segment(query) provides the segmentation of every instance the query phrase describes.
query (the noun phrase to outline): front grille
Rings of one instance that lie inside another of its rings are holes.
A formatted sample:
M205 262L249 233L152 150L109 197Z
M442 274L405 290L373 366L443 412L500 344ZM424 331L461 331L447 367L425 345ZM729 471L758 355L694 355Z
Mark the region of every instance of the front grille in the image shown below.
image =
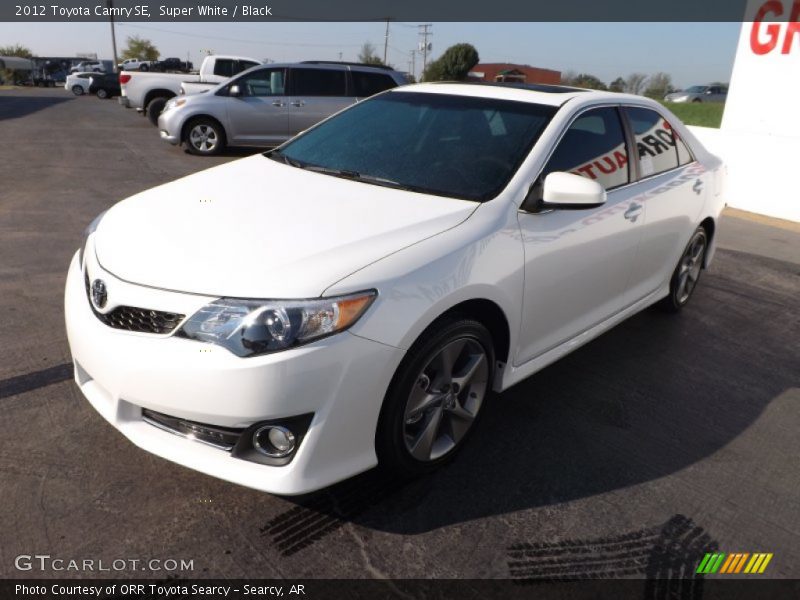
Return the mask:
M85 284L88 302L95 316L109 327L142 333L163 334L171 333L181 322L185 317L185 315L174 313L121 305L108 313L101 313L96 310L92 302L88 273L85 273Z
M184 318L185 315L161 311L125 306L121 306L105 314L94 311L97 318L112 328L144 333L165 334L172 332Z

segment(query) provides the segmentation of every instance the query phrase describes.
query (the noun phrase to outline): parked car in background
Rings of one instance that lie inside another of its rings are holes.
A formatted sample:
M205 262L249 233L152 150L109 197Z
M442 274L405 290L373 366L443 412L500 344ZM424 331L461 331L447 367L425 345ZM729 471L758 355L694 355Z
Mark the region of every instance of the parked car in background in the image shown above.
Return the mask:
M228 146L275 146L353 103L383 91L405 84L405 76L391 68L357 64L317 62L273 64L253 68L203 94L176 97L168 101L158 121L161 138L174 145L184 144L191 153L202 155L215 155Z
M94 93L99 99L106 99L121 95L121 91L118 74L111 73L109 74L95 74L90 77L89 93Z
M689 87L685 90L671 93L666 95L664 100L668 102L682 103L693 102L697 103L702 102L725 102L727 97L728 88L720 85L698 85Z
M404 86L358 103L294 138L277 150L231 162L140 193L113 206L90 225L84 245L71 258L65 290L66 327L77 385L99 414L139 447L184 466L240 484L279 494L303 494L379 465L403 475L425 474L451 460L466 441L493 394L509 388L654 303L673 313L684 309L713 257L718 220L724 205L724 167L668 109L645 97L562 87L442 83ZM331 89L342 71L310 72L293 65L254 69L228 85L274 92L284 74L314 77L318 90ZM660 322L648 348L669 364L669 326ZM691 335L691 319L674 327L672 335ZM259 97L269 105L300 96ZM500 403L495 410L514 410L513 403Z
M120 102L124 105L144 112L153 125L157 124L158 117L169 99L181 93L181 84L187 82L198 84L198 89L208 89L228 80L232 76L248 68L261 64L260 60L246 57L218 55L211 55L204 59L198 74L193 76L180 73L167 73L134 71L124 71L120 74L121 92Z
M65 89L72 92L74 95L78 96L89 93L89 88L91 84L90 78L99 74L96 72L82 72L80 73L73 73L67 76L65 84Z
M153 61L149 66L149 70L163 72L172 71L188 73L193 69L193 64L188 61L181 61L179 58L172 57L161 60Z
M118 64L119 71L126 70L133 70L148 71L153 61L143 60L130 58L132 59L127 59Z
M84 61L74 66L70 69L70 73L87 72L105 72L105 67L102 61Z

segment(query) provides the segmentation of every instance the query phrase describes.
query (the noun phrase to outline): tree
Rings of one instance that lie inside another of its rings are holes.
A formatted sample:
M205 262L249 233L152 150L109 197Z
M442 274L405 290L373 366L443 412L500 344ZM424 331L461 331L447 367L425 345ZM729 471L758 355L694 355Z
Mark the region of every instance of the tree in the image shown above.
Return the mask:
M30 49L19 44L12 44L14 45L0 46L0 56L24 58L28 59L33 58L33 54ZM18 72L12 69L4 69L0 71L0 81L5 82L6 80L15 81L17 78Z
M32 58L33 54L31 50L27 47L23 46L19 44L15 44L11 45L5 46L0 46L0 56L16 57L23 58Z
M577 87L607 91L607 86L600 79L593 75L585 73L575 75L570 84Z
M616 92L624 92L626 84L625 80L621 77L617 77L609 86L609 91Z
M640 95L645 85L647 78L646 74L638 73L632 73L625 79L625 92Z
M647 96L656 99L661 99L673 90L672 85L671 77L669 74L662 72L658 72L650 76L647 86L644 93Z
M139 35L127 36L127 46L122 50L121 59L138 59L152 61L158 60L160 54L157 48L152 44L150 40L142 38Z
M367 41L362 46L358 56L358 61L364 64L375 65L384 65L383 61L379 58L375 52L375 47L371 42Z
M469 72L479 61L479 55L475 47L467 43L460 43L450 47L437 59L428 64L422 77L422 81L462 81L466 79Z

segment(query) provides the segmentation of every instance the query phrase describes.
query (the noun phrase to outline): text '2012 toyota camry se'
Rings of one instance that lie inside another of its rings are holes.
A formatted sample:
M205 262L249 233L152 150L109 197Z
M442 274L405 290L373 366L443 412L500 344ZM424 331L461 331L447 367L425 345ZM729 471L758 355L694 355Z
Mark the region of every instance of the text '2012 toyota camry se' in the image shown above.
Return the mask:
M66 285L66 322L78 386L99 413L139 447L183 465L243 485L279 494L298 494L321 488L380 464L404 475L430 471L452 457L465 441L490 394L506 389L653 303L675 312L684 307L713 255L716 224L724 204L724 168L669 110L646 98L561 87L464 84L422 84L391 90L336 114L276 149L204 171L120 201L88 226L85 244L73 257Z

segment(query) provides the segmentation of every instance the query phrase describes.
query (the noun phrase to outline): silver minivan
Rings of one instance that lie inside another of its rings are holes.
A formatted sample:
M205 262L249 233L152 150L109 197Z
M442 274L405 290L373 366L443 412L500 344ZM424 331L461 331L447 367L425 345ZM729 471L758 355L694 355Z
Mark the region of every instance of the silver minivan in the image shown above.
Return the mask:
M215 155L228 146L250 146L265 147L276 146L327 117L366 97L407 83L404 75L387 67L348 63L310 61L301 63L261 65L250 69L204 93L173 98L168 101L158 121L161 138L174 145L184 144L191 153L201 155Z

